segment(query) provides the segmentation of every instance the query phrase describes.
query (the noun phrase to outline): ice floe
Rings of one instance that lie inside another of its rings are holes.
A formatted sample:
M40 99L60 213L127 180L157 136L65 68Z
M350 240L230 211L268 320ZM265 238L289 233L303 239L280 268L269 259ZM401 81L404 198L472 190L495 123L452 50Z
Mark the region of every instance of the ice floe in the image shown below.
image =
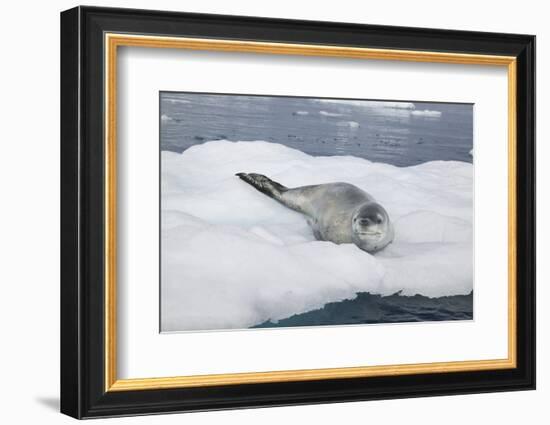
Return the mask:
M465 162L436 161L410 167L398 167L350 156L314 157L283 145L261 141L251 142L213 141L191 147L182 153L162 151L161 156L161 214L161 325L163 332L204 329L245 328L270 320L274 321L321 307L327 303L355 297L357 292L366 291L386 295L401 291L403 295L422 294L430 297L468 293L472 290L473 192L473 165ZM395 225L395 241L378 254L371 255L350 244L339 245L316 240L304 217L258 192L234 176L238 172L255 172L264 174L288 187L343 181L354 184L372 194L387 210Z

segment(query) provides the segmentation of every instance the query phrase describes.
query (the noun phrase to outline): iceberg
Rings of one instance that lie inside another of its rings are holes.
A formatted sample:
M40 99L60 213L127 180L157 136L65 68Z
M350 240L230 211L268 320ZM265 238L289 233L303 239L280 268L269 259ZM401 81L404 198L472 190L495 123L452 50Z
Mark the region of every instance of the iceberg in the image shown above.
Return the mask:
M430 297L469 294L473 288L473 166L469 162L435 161L409 167L400 167L349 156L316 157L280 144L262 141L240 142L219 140L196 145L181 153L161 151L161 328L162 332L246 328L269 321L273 322L322 307L328 303L354 298L359 291L388 296L399 291L404 295L419 294ZM304 217L256 191L235 176L238 171L262 173L288 187L343 181L351 183L369 192L386 208L395 226L395 241L381 252L371 255L350 244L339 245L316 240Z

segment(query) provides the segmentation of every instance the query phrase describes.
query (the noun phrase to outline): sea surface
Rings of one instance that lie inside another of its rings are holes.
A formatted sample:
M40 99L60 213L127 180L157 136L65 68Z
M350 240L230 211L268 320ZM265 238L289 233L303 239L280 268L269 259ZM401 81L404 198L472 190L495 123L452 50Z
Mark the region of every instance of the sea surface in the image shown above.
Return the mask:
M350 155L403 167L415 165L430 161L455 161L472 162L473 140L473 104L465 104L386 100L388 101L327 99L312 98L191 93L183 92L160 92L160 149L180 153L192 146L214 140L247 141L263 140L282 144L315 156ZM459 320L473 319L473 294L431 298L419 295L413 297L396 294L384 297L367 293L359 293L356 298L327 304L321 309L297 315L275 322L258 323L255 327L275 327Z
M301 326L322 326L342 324L354 325L359 324L396 323L431 321L472 320L473 293L465 295L446 296L437 298L431 298L420 295L408 296L403 296L398 293L384 297L379 295L361 292L354 299L328 303L321 309L311 311L274 322L270 321L254 326L254 328L286 327Z
M377 162L382 162L400 166L408 166L435 160L451 160L472 162L471 150L473 146L473 104L430 103L426 102L367 101L267 96L244 96L165 92L160 93L160 130L161 150L181 152L194 145L213 140L249 141L260 140L283 144L315 156L351 155Z

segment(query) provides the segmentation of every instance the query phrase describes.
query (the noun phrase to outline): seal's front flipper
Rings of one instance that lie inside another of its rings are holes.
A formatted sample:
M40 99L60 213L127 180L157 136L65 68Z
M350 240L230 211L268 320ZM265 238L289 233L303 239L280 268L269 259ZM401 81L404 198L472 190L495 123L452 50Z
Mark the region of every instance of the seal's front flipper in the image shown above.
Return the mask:
M274 181L270 179L264 175L253 173L244 173L242 172L235 175L252 186L259 191L270 197L279 201L281 201L281 195L289 189L279 183Z

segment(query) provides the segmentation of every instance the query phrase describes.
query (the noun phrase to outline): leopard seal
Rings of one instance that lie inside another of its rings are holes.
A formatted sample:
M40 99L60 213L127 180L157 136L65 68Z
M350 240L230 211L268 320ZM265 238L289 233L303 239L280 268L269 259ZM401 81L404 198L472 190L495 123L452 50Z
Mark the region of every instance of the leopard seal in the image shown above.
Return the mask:
M240 172L235 175L259 191L277 201L285 206L306 216L316 239L323 241L330 241L337 244L352 243L368 253L374 253L381 250L393 241L394 229L387 212L370 194L351 184L342 182L288 188L261 174Z

